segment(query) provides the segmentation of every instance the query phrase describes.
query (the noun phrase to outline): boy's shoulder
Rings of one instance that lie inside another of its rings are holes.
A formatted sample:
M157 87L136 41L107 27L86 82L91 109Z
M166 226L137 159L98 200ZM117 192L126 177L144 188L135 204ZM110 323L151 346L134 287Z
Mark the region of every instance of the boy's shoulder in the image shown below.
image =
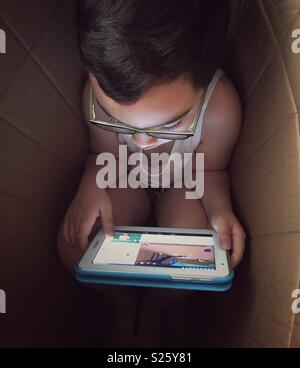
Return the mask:
M240 98L236 88L227 76L224 74L217 83L210 99L203 119L203 124L201 138L201 142L198 148L197 152L205 152L206 156L206 165L207 169L216 170L227 168L230 160L231 154L237 142L240 135L242 124L242 107Z
M229 128L229 125L238 124L240 122L242 113L241 102L239 95L236 88L229 78L224 74L219 80L216 85L208 104L207 109L205 113L204 120L207 129L212 128L216 128L218 123L219 129L225 128Z

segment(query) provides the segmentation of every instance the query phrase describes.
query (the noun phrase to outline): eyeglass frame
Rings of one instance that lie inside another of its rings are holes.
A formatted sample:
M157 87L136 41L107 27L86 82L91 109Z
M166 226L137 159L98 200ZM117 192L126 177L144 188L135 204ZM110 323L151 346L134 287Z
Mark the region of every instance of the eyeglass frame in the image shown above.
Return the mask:
M203 94L202 94L200 103L192 123L191 128L187 131L181 132L161 131L145 128L136 128L131 126L124 123L120 124L115 124L107 122L101 120L95 120L96 115L95 111L95 107L94 100L95 98L92 86L90 83L89 104L89 122L100 128L105 129L104 126L109 127L118 128L123 129L121 128L128 129L134 133L129 133L115 132L118 134L129 134L142 133L147 134L154 137L158 138L160 137L156 135L152 135L152 133L157 134L164 134L165 136L172 135L185 136L182 138L174 138L170 140L186 139L195 135L195 133L199 119L207 94L208 88L205 88Z

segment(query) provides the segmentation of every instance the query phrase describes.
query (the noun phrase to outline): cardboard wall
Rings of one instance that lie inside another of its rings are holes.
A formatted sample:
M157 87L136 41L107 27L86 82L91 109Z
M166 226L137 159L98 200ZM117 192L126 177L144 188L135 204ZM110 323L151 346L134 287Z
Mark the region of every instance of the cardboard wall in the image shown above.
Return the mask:
M0 2L0 28L5 29L7 38L7 53L0 56L0 288L5 290L7 295L7 315L0 315L0 346L42 347L53 346L99 346L105 330L104 320L108 306L99 295L81 286L67 274L57 255L56 246L56 236L59 223L76 191L88 150L88 135L82 120L81 99L84 77L76 46L74 18L76 1L71 0L31 1L5 1ZM95 322L100 328L96 330L89 328Z
M291 49L292 40L292 30L300 28L300 4L299 0L279 1L249 1L246 12L241 18L233 39L232 47L228 51L226 63L228 72L239 88L244 105L244 113L245 117L243 131L231 164L231 173L233 193L236 207L246 227L249 237L247 257L248 266L243 293L246 299L245 311L236 311L240 315L244 315L238 329L236 341L237 346L269 346L273 347L299 345L299 316L295 316L291 309L291 291L299 287L300 263L300 157L299 130L300 80L300 54L294 54ZM242 295L236 295L237 302Z

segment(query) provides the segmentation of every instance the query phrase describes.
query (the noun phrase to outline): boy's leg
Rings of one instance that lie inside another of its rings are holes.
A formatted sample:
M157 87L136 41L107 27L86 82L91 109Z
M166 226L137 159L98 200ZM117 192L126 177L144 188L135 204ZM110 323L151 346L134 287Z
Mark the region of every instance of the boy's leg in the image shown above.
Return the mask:
M142 288L140 292L141 299L139 319L139 330L138 337L141 342L141 346L145 346L158 343L160 331L162 331L163 317L167 307L178 302L183 302L190 297L193 291L181 289L153 288ZM155 211L156 219L158 226L162 227L206 229L211 227L209 223L204 209L200 199L186 199L185 194L186 188L169 188L161 195L157 203ZM185 316L179 316L181 319Z
M97 285L89 284L88 287L101 293L113 302L115 312L114 315L114 323L118 330L119 344L128 342L130 346L130 340L134 339L136 313L137 303L137 287L110 285ZM144 189L138 189L134 190L130 188L124 189L115 188L117 189L109 189L108 192L112 201L114 222L114 226L142 226L146 222L150 212L150 206L147 194ZM77 248L73 247L64 240L62 234L62 223L58 235L58 252L63 263L71 274L74 276L74 268L81 258L84 252ZM94 226L94 230L101 225L99 223Z

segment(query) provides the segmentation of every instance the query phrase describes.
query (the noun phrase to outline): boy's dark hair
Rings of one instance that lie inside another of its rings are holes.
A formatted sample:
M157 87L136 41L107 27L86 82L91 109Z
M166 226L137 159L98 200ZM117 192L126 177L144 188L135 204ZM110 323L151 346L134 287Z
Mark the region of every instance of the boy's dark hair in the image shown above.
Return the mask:
M84 68L95 76L104 93L117 102L123 104L131 104L135 102L152 86L172 82L182 75L190 79L196 89L207 86L211 80L216 70L221 64L223 58L230 15L230 6L228 0L79 0L77 19L78 23L78 41Z

